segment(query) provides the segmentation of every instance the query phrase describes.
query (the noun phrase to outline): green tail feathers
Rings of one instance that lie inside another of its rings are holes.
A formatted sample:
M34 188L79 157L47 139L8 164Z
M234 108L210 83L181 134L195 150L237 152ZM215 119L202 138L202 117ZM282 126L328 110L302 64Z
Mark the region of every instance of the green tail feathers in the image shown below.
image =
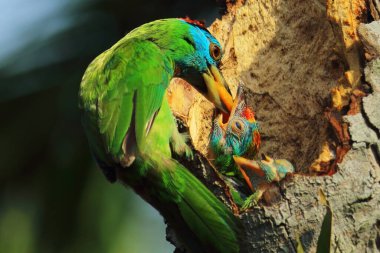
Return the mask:
M182 165L174 159L161 157L159 162L155 155L142 159L138 158L132 166L133 168L125 168L125 177L128 181L127 183L135 189L135 191L158 210L169 224L176 232L176 237L191 253L236 253L241 252L239 241L241 237L242 226L239 219L200 181Z
M169 176L168 180L163 180L166 189L175 195L178 208L181 215L192 232L196 234L199 240L208 247L214 251L207 251L210 252L233 253L241 251L239 249L238 237L240 228L239 221L225 205L212 193L193 175L185 168L180 164L172 160L176 166L175 170L171 170L165 171L166 176Z
M236 253L240 251L238 242L240 228L239 221L224 204L220 201L193 175L183 166L172 158L172 152L182 155L179 149L171 150L170 144L186 146L184 138L172 138L179 135L175 119L170 109L166 95L170 81L175 75L188 81L221 110L226 111L232 103L232 97L218 68L221 58L221 45L202 25L188 19L165 19L151 22L133 30L109 49L98 56L88 67L82 79L79 95L79 104L83 117L83 122L92 152L107 178L112 182L118 179L131 187L142 197L159 211L175 230L178 238L194 253Z

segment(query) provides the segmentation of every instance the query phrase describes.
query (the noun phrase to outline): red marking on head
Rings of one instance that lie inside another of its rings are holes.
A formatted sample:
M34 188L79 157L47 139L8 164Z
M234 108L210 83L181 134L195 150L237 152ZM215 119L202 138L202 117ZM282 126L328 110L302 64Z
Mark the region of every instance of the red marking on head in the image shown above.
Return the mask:
M222 123L227 123L229 118L229 114L224 112L222 112Z
M192 24L200 27L206 29L205 22L204 20L194 20L187 16L184 18L179 18L190 24Z
M255 114L254 111L251 109L253 108L247 107L243 109L242 116L251 122L254 122L255 120L255 116L254 118Z
M331 176L335 174L336 172L337 171L333 168L329 170L327 174L329 176Z

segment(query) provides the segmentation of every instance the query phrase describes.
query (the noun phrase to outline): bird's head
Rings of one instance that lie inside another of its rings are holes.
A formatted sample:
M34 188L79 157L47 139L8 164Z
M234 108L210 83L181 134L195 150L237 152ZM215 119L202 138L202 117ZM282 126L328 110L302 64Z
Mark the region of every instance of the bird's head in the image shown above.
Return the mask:
M184 79L188 82L201 93L219 109L225 113L229 114L232 108L233 101L232 98L231 93L225 80L219 69L223 53L221 45L210 33L201 22L186 18L178 20L184 24L182 24L186 32L178 33L178 38L183 47L179 48L173 53L176 66L175 75Z
M226 123L223 122L223 116L219 115L214 122L213 132L211 136L211 148L213 149L222 148L217 146L224 145L223 149L230 153L230 155L237 155L256 154L260 146L260 137L258 125L254 117L254 113L251 107L247 106L242 87L241 84L238 88L237 95L233 103L230 116Z
M273 159L269 160L271 159L266 158L266 159L269 163L273 163L274 162L278 172L279 178L282 179L286 177L286 175L291 174L295 172L295 169L293 165L288 160L284 159L277 159L273 161Z

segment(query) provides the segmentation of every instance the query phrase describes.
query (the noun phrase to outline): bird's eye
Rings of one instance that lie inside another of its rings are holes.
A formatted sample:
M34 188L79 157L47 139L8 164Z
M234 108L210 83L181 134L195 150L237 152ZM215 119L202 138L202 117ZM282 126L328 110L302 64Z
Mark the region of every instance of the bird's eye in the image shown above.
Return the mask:
M243 130L244 126L242 122L240 121L242 120L237 120L234 122L230 122L232 123L231 127L233 132L240 134Z
M213 43L210 43L210 54L212 58L216 61L219 61L220 60L222 55L221 48L217 45Z

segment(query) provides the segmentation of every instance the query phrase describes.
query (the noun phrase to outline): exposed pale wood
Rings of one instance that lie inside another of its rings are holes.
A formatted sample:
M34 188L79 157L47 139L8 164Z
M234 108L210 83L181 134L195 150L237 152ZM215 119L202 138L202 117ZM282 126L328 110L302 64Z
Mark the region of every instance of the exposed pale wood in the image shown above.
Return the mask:
M225 49L223 64L223 73L234 92L239 81L243 81L247 87L250 105L255 109L263 138L262 151L276 158L286 158L294 163L298 171L306 171L319 156L325 143L334 143L332 132L324 115L325 108L331 105L331 89L339 85L349 88L348 97L352 88L360 86L364 56L355 30L366 14L365 0L333 1L315 0L311 1L247 0L228 4L228 13L220 20L216 20L209 29L221 42ZM378 122L377 115L373 110L367 115L358 102L360 116L354 115L345 117L354 140L353 147L338 166L338 172L332 176L317 176L296 175L273 187L281 196L267 205L263 202L240 217L245 226L245 238L242 238L243 252L295 252L298 237L308 253L315 251L325 209L318 201L318 192L321 188L326 194L334 214L333 237L333 252L380 252L380 203L379 130L373 122ZM174 105L174 111L190 128L190 132L195 149L207 157L208 139L211 128L213 106L188 86L175 81L171 89L181 95L181 85L187 89L188 95L184 96L193 99L191 105L181 101L185 106ZM223 183L207 175L213 174L213 168L204 161L199 165L189 167L208 186L218 185L216 194L229 203L228 198L223 191ZM371 80L380 80L371 69ZM378 103L376 99L364 99L364 102ZM178 244L174 237L170 236L171 240ZM373 108L368 103L364 108ZM176 101L174 91L172 101Z

